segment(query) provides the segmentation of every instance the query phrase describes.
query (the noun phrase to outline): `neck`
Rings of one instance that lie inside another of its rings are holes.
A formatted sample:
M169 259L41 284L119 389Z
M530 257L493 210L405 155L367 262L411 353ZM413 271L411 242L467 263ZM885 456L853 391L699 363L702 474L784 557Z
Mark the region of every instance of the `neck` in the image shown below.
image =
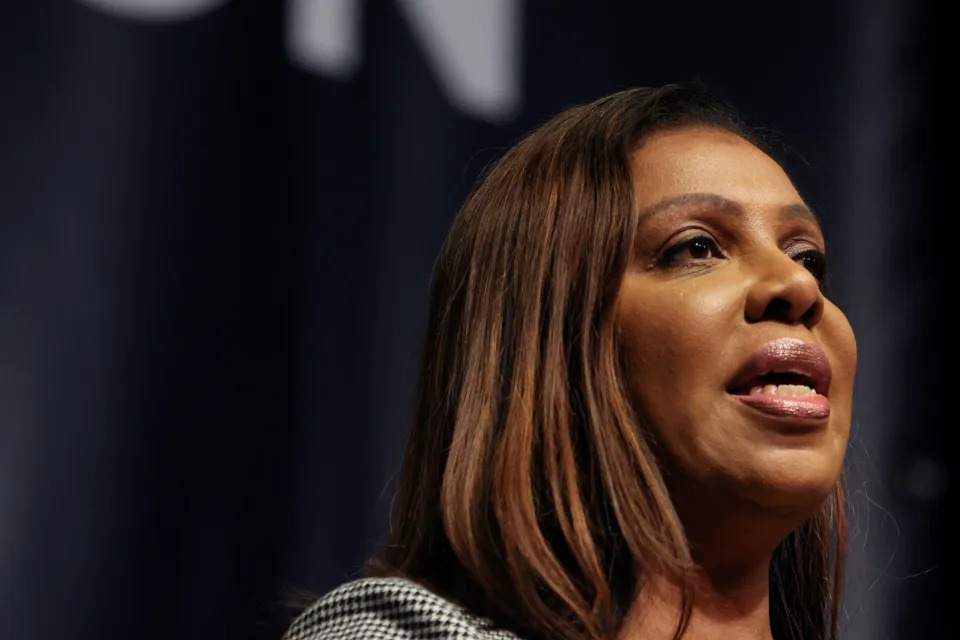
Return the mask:
M639 594L621 627L620 640L672 640L677 629L683 605L684 584L686 584L691 613L684 637L697 640L772 640L769 612L769 569L774 550L809 514L809 509L786 510L779 513L750 504L708 500L700 501L696 510L688 513L678 510L687 535L696 569L686 580L655 573L643 575Z
M772 640L769 613L769 588L768 577L769 557L766 561L752 567L743 567L743 572L734 576L727 572L722 576L713 575L704 570L698 570L692 581L690 594L692 609L684 637L699 640ZM653 575L645 578L638 599L628 615L620 634L621 640L669 640L674 638L682 608L683 591L679 582L661 575Z

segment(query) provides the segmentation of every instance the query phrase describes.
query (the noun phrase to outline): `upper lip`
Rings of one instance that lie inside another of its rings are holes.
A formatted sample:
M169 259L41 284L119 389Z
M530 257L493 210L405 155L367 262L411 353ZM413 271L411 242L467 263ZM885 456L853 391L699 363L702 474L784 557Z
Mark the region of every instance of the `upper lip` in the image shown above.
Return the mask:
M832 375L830 364L823 350L815 344L794 338L784 338L769 342L760 347L739 371L728 388L734 390L746 387L753 379L771 373L788 373L797 374L805 378L817 393L826 396L829 389Z

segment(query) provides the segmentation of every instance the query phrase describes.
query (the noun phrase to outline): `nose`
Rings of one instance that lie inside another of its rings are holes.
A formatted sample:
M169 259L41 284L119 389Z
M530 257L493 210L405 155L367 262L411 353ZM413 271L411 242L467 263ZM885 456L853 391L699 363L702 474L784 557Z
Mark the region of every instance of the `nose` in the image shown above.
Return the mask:
M810 329L818 323L823 313L824 301L819 283L812 273L778 249L765 252L755 263L756 278L748 293L746 303L746 318L749 322L774 321L793 325L802 324Z

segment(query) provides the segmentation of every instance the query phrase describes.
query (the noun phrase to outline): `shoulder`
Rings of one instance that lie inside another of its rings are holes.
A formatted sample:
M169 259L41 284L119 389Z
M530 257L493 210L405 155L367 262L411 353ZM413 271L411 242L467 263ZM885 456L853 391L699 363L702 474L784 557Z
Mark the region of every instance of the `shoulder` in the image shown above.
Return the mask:
M485 619L480 618L413 581L402 578L364 578L344 584L323 596L300 615L287 630L282 640L521 640L510 632L494 629Z

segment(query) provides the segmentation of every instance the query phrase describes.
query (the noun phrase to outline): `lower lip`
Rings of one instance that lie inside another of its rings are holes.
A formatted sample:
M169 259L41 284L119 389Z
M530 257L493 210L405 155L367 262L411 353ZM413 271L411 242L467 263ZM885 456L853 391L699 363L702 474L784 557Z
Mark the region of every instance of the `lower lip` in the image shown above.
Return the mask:
M744 403L758 410L775 416L806 419L826 419L830 414L830 407L829 400L824 396L819 394L810 396L797 397L763 393L754 395L736 395L735 397Z

